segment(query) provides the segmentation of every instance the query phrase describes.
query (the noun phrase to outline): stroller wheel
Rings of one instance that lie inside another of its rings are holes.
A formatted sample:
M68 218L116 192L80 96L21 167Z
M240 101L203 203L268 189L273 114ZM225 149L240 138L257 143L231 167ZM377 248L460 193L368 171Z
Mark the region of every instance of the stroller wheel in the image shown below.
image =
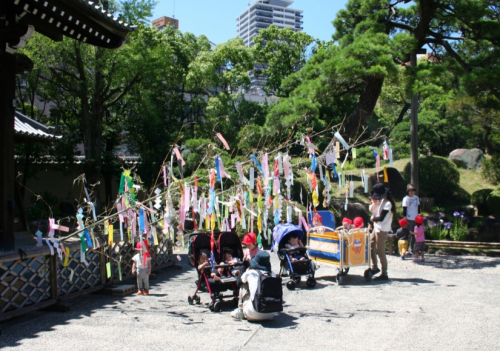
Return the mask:
M372 271L371 269L367 269L366 271L365 269L364 276L365 280L369 282L370 281L372 280Z
M191 305L193 305L194 302L192 297L190 296L188 296L188 303Z
M201 300L199 296L194 296L193 299L196 304L200 304Z
M316 279L313 277L309 277L306 282L307 286L312 288L313 287L316 285Z
M346 276L348 274L349 270L349 268L344 268L346 269L343 269L341 273L343 275L341 276Z
M213 308L213 312L220 312L221 308L221 303L222 302L218 301L214 303Z
M336 278L337 285L342 285L343 283L343 275L340 273L337 274L337 280Z
M299 284L301 281L301 276L297 276L292 279L294 280L296 284Z
M286 285L289 290L294 290L296 285L296 284L294 280L291 280L287 282Z

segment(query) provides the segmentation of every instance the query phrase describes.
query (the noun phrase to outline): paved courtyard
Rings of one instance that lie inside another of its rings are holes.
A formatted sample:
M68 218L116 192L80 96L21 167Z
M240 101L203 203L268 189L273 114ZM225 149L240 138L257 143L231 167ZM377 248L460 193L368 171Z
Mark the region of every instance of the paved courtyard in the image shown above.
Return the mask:
M417 265L393 256L389 257L389 271L390 281L366 283L362 277L364 268L351 269L342 287L335 284L336 268L323 264L317 273L318 285L310 290L303 283L294 292L284 288L285 311L274 320L260 324L234 320L230 317L231 301L225 304L221 313L211 313L205 305L189 305L186 298L194 292L195 270L187 264L186 254L181 254L182 270L161 271L152 283L151 295L118 297L100 294L88 295L73 301L70 312L39 311L1 324L0 349L5 350L217 350L290 350L294 349L339 350L491 350L500 348L500 258L469 256L427 256L427 263ZM272 254L274 271L280 267L276 256ZM208 295L204 292L201 296L202 303L208 301Z

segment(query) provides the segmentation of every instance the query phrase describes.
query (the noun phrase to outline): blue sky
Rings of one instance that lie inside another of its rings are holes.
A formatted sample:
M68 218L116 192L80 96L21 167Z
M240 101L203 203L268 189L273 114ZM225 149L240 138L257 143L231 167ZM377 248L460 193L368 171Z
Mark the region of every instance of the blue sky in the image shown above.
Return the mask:
M208 39L216 44L222 43L236 36L236 23L235 18L254 0L160 0L155 9L153 19L165 16L171 17L174 13L174 1L175 3L175 16L179 21L179 29L183 32L190 32L198 36L204 34ZM304 11L304 31L315 38L326 41L331 40L334 29L331 23L335 18L337 12L345 7L347 0L295 0L292 8Z

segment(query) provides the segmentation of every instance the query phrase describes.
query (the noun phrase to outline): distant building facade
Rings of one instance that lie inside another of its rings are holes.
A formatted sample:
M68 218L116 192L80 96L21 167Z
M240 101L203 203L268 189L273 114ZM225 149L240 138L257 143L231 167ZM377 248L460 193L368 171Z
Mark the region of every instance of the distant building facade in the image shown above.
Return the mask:
M167 27L165 26L172 26L176 29L179 29L179 20L171 17L164 16L152 21L152 25L158 29L163 29Z
M256 0L248 5L247 9L240 14L236 19L237 32L238 36L242 38L245 45L248 47L254 46L253 38L257 35L259 31L272 25L282 28L290 27L297 32L303 30L303 11L291 8L294 1L288 0ZM266 77L257 77L252 73L250 74L251 82L251 93L262 95L262 87L266 81Z

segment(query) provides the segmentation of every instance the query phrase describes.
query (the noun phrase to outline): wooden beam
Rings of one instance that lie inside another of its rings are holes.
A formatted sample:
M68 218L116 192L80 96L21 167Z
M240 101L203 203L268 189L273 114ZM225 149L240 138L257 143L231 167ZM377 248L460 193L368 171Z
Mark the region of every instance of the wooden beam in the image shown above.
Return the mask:
M14 188L15 175L14 172L14 129L15 109L14 105L15 93L15 81L16 59L14 55L3 52L0 53L0 139L2 142L2 147L0 147L0 251L11 251L15 249L14 220L15 197Z

